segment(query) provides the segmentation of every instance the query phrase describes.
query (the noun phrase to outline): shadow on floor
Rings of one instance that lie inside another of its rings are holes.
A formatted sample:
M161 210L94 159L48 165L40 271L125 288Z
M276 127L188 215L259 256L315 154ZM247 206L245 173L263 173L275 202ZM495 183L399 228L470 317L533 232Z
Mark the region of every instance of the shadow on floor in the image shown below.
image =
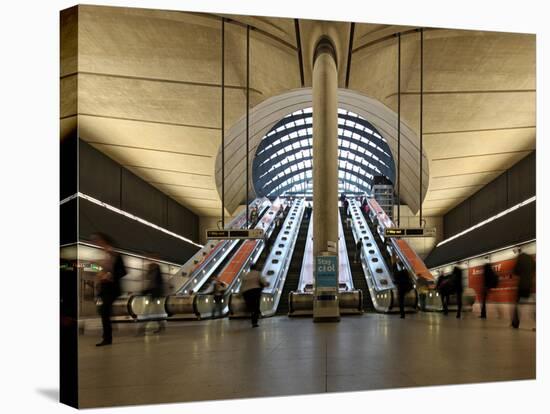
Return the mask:
M37 389L36 391L43 396L55 402L59 402L59 390L57 389Z

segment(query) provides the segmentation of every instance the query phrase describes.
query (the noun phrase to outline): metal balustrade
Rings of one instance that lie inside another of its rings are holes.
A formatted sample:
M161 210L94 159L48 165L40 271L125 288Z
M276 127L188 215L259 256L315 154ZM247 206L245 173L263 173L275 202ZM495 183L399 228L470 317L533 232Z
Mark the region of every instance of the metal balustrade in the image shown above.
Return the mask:
M261 273L264 278L268 281L269 286L264 288L262 292L260 307L263 317L273 316L275 313L280 300L299 231L305 208L305 200L300 198L294 201L288 212L287 216L277 237L272 245L272 249L267 258ZM230 317L244 317L248 315L244 301L241 294L238 292L231 295L229 307L230 309Z
M362 242L361 263L374 307L377 312L389 312L398 310L398 301L397 288L393 281L391 272L380 250L364 216L360 209L359 203L352 198L349 202L352 219L352 227L355 243L361 238ZM405 298L405 305L407 310L416 309L417 301L417 293L415 289L408 292Z
M197 309L196 294L214 273L222 262L229 256L241 240L221 240L216 243L210 240L205 245L215 244L199 263L195 263L193 258L184 265L181 269L189 269L189 276L184 282L175 285L174 294L154 301L147 295L133 295L127 301L126 306L119 306L119 308L126 308L129 315L138 320L146 320L177 317L195 317ZM250 206L257 206L261 217L264 211L271 206L271 202L266 198L261 198L253 201ZM226 228L236 227L241 228L246 227L246 213L243 212L228 224Z

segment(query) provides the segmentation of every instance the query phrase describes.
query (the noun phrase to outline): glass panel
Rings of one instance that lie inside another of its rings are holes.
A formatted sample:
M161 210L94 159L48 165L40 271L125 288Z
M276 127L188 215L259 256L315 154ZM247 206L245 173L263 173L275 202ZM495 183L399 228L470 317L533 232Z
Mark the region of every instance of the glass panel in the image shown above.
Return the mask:
M265 189L264 194L277 194L281 191L294 191L303 192L305 187L311 192L312 162L312 108L304 108L288 115L264 136L256 154L256 170L262 180L270 179L262 185ZM371 188L371 181L375 175L381 175L381 169L385 171L385 176L389 170L394 176L394 166L389 147L384 148L385 139L371 128L368 127L369 123L355 113L338 108L338 115L338 149L339 175L344 191L361 192Z

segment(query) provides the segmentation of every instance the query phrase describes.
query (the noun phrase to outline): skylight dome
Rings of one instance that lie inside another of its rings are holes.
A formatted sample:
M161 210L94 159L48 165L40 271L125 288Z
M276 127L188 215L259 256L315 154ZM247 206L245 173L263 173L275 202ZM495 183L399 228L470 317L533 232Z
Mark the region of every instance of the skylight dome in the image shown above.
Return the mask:
M286 116L273 126L271 130L264 136L257 150L253 165L253 177L256 193L260 196L272 197L286 195L312 195L312 108L304 108ZM338 109L338 130L339 192L349 194L371 194L374 176L383 176L393 183L395 179L395 165L387 142L370 123L358 115L350 111Z

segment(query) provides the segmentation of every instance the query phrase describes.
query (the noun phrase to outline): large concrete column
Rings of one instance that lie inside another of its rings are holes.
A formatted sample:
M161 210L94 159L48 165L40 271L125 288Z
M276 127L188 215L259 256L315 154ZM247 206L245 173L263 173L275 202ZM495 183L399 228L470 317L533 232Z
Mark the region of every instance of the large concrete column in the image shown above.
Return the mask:
M312 81L313 105L313 255L317 256L326 251L329 243L333 241L337 254L338 236L338 103L337 98L338 76L336 61L336 53L332 42L323 36L317 44L314 54Z

